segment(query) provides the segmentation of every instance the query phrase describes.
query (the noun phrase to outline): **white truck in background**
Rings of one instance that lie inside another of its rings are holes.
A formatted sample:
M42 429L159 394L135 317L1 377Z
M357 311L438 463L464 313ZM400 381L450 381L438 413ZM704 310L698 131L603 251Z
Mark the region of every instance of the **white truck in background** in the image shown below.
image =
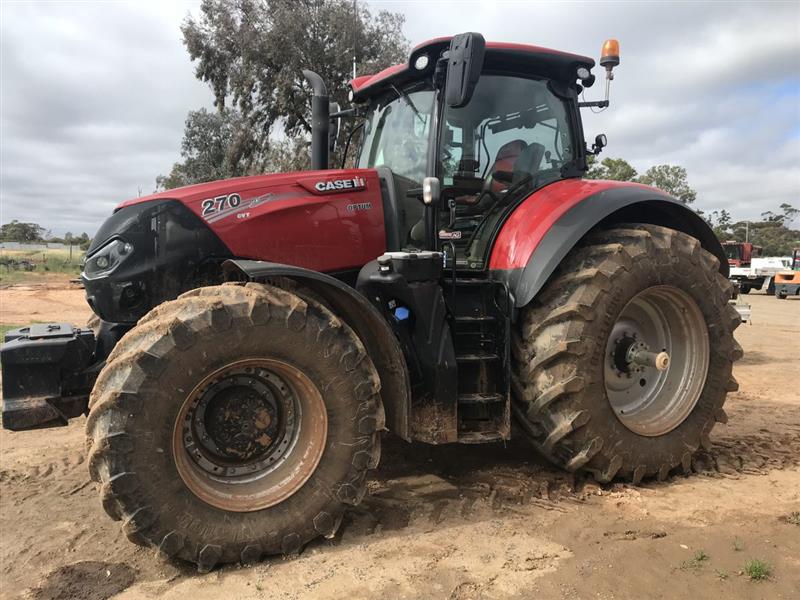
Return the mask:
M786 270L791 268L791 257L753 257L748 266L735 266L731 265L729 269L729 277L731 281L739 284L740 293L744 294L748 294L751 289L762 289L767 282L767 294L774 294L774 286L773 279L774 275L780 271Z

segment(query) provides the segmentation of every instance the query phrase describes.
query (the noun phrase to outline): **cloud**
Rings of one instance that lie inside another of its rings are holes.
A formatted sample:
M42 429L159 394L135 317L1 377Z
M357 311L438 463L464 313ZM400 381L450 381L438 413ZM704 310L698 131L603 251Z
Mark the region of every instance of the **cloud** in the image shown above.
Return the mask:
M612 107L598 115L583 111L587 138L606 132L610 143L604 155L626 157L641 171L654 164L666 162L683 165L698 193L697 207L707 210L726 208L739 218L754 218L786 201L800 207L800 79L796 65L800 50L800 6L796 3L687 2L679 3L456 2L370 2L370 9L403 12L407 17L405 32L414 44L444 34L480 30L488 39L538 44L596 57L605 37L620 38L622 57L612 88ZM4 222L14 218L39 222L56 232L93 232L119 201L153 190L156 175L167 172L178 156L186 112L213 103L210 91L193 77L194 69L181 42L180 23L195 3L6 3L2 3L0 93L1 97L0 219ZM602 94L602 71L597 68L598 82L586 95L593 100Z
M181 137L187 110L211 105L212 97L206 86L194 78L193 69L181 41L179 26L189 5L100 3L4 3L2 10L2 123L2 180L0 206L2 222L14 219L39 222L56 233L87 231L91 235L121 200L154 191L156 175L167 172L179 155Z

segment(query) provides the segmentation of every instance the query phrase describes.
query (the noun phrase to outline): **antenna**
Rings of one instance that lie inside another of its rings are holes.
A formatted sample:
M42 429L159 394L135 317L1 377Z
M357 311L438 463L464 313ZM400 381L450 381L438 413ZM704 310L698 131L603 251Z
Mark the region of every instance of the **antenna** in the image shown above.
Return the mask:
M357 0L353 0L354 21L353 36L353 79L355 79L357 74L356 63L357 30L358 17L357 8Z

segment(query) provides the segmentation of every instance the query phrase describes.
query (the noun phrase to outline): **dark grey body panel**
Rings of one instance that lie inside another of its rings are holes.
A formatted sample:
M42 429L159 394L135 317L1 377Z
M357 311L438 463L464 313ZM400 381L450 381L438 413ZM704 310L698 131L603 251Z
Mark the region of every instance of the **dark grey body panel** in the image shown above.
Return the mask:
M324 299L336 315L343 319L356 333L364 344L381 380L381 396L385 410L388 429L405 440L409 439L410 381L405 359L397 339L389 326L375 307L358 291L339 280L326 274L285 264L248 260L227 260L223 266L226 281L241 280L243 275L250 280L256 281L282 277L294 280Z
M605 228L624 223L648 223L676 229L697 238L705 249L715 255L720 263L719 270L726 278L728 274L727 258L719 241L708 224L698 215L681 202L655 189L632 187L621 187L604 190L588 197L567 211L550 229L536 248L523 269L500 270L493 272L493 276L506 282L513 297L515 307L524 307L535 297L564 258L586 234L596 228Z

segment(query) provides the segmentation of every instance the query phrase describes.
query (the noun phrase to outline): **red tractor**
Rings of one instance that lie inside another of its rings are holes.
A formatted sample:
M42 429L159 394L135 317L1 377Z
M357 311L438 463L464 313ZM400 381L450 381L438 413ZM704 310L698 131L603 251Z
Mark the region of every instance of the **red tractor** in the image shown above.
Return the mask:
M728 260L729 267L749 267L753 258L761 256L762 247L754 245L748 242L724 241L722 245Z
M386 430L409 442L474 444L509 440L512 414L539 453L567 471L584 471L601 482L666 478L677 469L686 472L717 421L726 421L722 403L736 386L731 365L742 353L732 334L740 319L729 303L727 255L706 223L679 201L642 184L584 180L588 155L606 145L603 135L587 150L579 108L608 105L608 101L579 102L582 90L594 82L592 58L526 45L489 42L473 33L429 41L414 48L407 63L352 80L352 108L332 115L321 78L306 72L313 89L312 171L238 178L175 189L122 203L95 235L82 275L89 304L101 321L94 331L61 324L36 325L10 332L2 349L4 427L15 430L59 425L86 413L88 464L105 509L132 541L211 570L216 564L298 552L314 537L335 535L345 509L364 498L367 474L380 460L380 434ZM356 169L328 169L330 119L357 118L363 124ZM612 39L600 59L610 80L619 49Z

